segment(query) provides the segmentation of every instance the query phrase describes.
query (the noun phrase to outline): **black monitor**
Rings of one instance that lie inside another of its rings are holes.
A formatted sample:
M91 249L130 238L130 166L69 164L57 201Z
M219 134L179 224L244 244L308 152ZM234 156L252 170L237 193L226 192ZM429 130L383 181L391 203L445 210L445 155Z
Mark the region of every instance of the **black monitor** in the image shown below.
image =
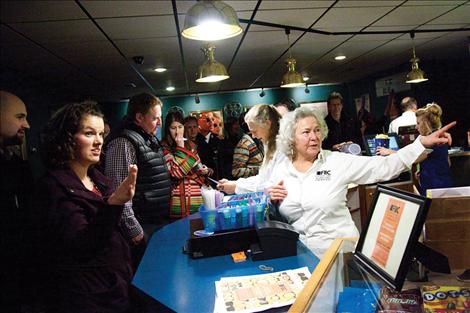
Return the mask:
M364 137L366 154L370 156L372 156L376 155L376 150L375 139L376 135L365 135ZM401 147L399 138L397 134L395 133L388 133L389 141L389 149L391 149L395 151L399 150Z
M416 128L416 125L410 125L406 126L402 126L398 128L398 135L402 143L402 146L405 146L413 142L417 138L419 134Z

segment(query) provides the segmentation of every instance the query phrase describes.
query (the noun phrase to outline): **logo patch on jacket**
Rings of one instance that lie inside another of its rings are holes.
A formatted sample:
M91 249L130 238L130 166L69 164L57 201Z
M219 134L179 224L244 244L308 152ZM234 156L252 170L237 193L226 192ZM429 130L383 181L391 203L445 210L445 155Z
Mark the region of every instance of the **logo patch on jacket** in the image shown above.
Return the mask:
M329 181L331 178L331 170L320 170L322 171L317 171L315 177L315 181Z

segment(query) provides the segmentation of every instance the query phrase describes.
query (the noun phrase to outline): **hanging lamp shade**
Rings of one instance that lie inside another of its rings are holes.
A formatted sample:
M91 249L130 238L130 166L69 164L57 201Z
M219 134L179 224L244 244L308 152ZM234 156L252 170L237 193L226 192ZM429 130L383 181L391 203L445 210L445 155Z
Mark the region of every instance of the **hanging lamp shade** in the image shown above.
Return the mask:
M215 60L214 55L215 46L210 44L200 49L204 52L206 58L205 62L200 66L198 71L197 76L196 82L203 83L217 82L230 78L224 65L220 63Z
M290 88L302 86L305 84L302 75L295 70L296 60L292 57L291 53L290 44L290 39L289 37L290 33L290 29L286 27L285 32L287 36L289 57L286 59L286 63L288 70L283 76L282 78L281 85L282 88Z
M415 36L414 32L410 32L410 36L412 40L412 51L413 55L411 59L410 58L411 66L412 70L407 74L406 79L406 83L420 83L428 80L426 77L425 72L420 69L419 68L419 57L418 59L415 52L414 37Z
M184 27L182 32L182 36L194 40L199 40L212 41L229 38L239 35L242 31L236 12L232 7L219 0L201 0L191 7L187 13L185 18Z
M290 57L286 59L286 63L288 70L283 76L282 78L281 87L286 88L291 88L295 87L304 86L305 83L301 74L295 70L296 61L294 58Z
M407 75L406 78L406 83L418 83L423 82L429 80L426 77L425 73L419 67L419 58L417 58L414 54L414 57L410 60L412 69Z

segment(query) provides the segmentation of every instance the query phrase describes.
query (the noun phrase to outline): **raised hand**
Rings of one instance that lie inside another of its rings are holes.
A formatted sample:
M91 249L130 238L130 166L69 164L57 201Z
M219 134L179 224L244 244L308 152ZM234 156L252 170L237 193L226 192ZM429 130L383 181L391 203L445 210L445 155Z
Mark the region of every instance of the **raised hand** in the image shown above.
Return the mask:
M115 191L108 199L108 203L112 205L122 205L132 199L135 193L135 189L138 169L136 165L129 165L129 173L125 180L122 181L122 182Z
M448 130L456 125L456 121L455 121L451 123L450 123L436 131L426 136L422 136L421 135L420 140L424 147L429 148L431 148L436 145L451 144L451 138L447 131Z

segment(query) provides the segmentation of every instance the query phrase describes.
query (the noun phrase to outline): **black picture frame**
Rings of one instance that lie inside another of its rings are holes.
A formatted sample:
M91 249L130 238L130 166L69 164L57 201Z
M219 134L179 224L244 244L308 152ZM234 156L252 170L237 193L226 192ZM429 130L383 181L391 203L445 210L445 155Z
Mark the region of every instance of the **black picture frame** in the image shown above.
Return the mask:
M355 258L364 268L377 276L389 286L396 290L401 291L411 261L427 215L431 200L422 196L382 185L378 185L371 204L367 221L362 231L354 253ZM396 214L401 210L400 217Z

